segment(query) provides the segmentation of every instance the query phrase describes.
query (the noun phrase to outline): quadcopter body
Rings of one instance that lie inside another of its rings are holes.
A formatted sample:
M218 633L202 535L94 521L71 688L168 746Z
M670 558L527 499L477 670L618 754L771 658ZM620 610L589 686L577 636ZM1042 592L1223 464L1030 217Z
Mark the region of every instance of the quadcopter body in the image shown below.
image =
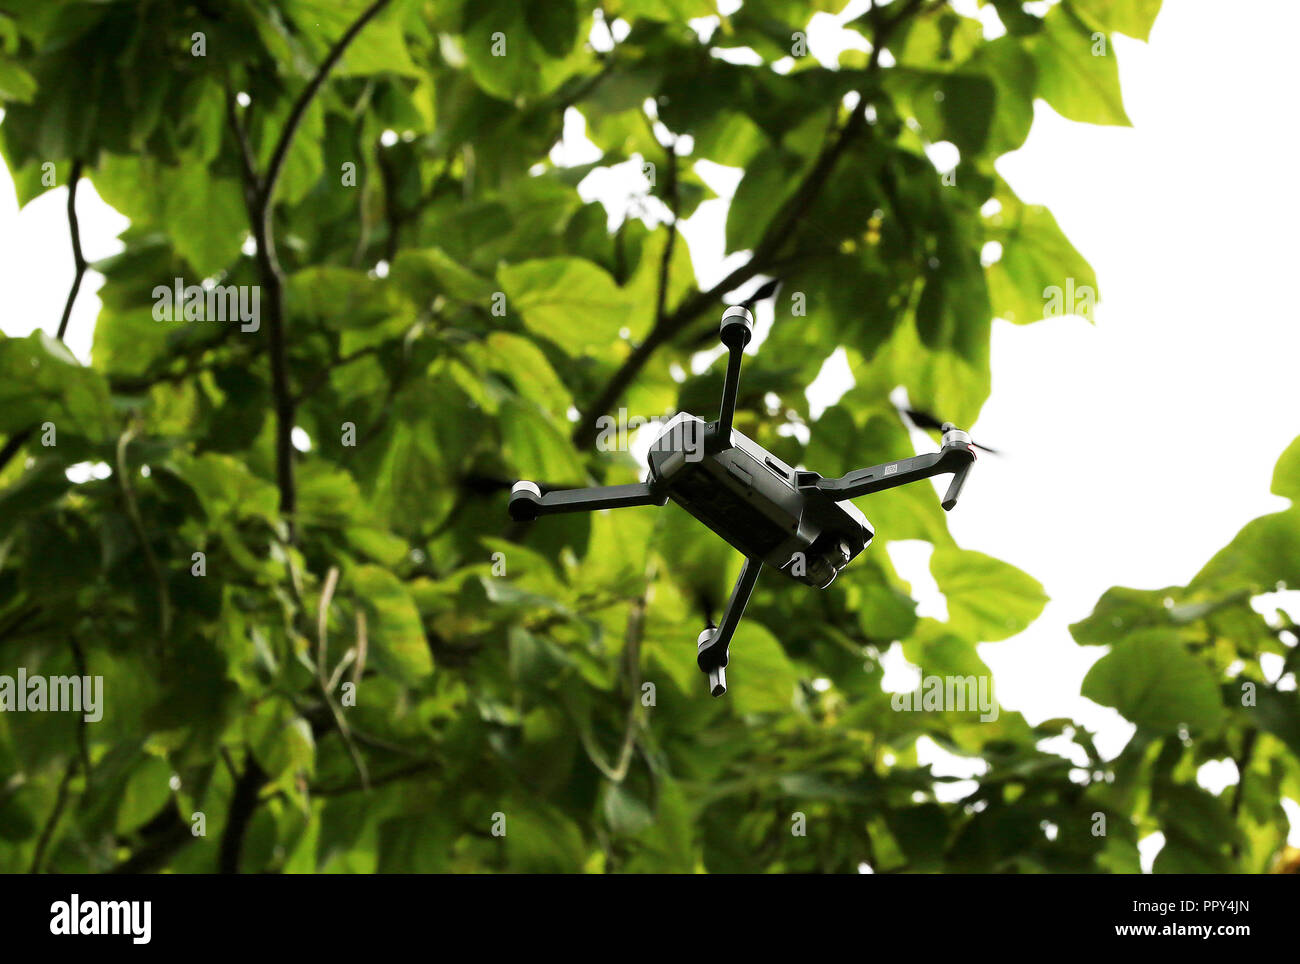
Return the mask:
M711 694L718 696L726 691L725 670L730 642L764 564L814 588L826 588L847 565L870 544L875 532L851 499L940 474L954 475L942 504L946 511L955 505L975 454L968 434L945 422L940 451L857 470L830 480L814 472L793 468L732 427L743 349L752 337L753 317L745 307L732 306L723 313L720 338L730 351L719 418L711 423L684 412L674 417L651 447L647 480L637 484L543 492L535 483L520 480L513 487L509 505L510 517L523 522L545 514L642 505L663 505L671 499L743 554L746 560L718 627L707 627L697 639L697 664L708 675Z
M671 419L649 453L649 485L660 487L667 496L745 555L815 588L826 588L849 562L871 543L874 532L862 512L850 502L837 502L815 486L816 473L799 472L739 432L732 429L730 445L722 446L716 439L716 426L684 412Z

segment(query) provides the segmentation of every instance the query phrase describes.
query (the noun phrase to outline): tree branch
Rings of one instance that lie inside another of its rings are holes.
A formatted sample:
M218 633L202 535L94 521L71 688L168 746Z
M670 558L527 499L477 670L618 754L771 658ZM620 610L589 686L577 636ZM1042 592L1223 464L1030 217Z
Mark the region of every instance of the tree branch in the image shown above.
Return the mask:
M580 449L590 448L598 434L597 419L610 409L644 367L656 349L676 336L725 294L763 272L807 213L847 148L866 127L867 96L860 91L859 102L838 134L823 150L790 199L780 208L747 262L733 271L707 291L695 293L683 300L674 311L656 322L644 341L633 350L599 393L582 411L572 434L573 445ZM880 68L880 55L893 32L919 9L924 0L907 0L898 14L887 20L877 18L867 72L874 75Z
M251 162L252 152L245 150L248 140L228 92L228 120L244 157L245 196L261 280L267 291L270 310L267 332L277 429L276 438L276 466L281 512L289 528L289 539L293 542L296 501L293 462L292 431L294 426L295 400L289 381L284 321L284 274L275 252L272 216L274 193L295 135L310 104L346 50L363 28L389 4L389 0L374 0L335 43L293 105L272 151L265 176L259 179ZM221 842L219 869L224 873L238 872L245 832L258 806L260 791L267 777L249 751L243 771L236 782L227 823Z
M267 779L267 775L258 764L250 748L246 753L244 769L235 783L226 824L220 843L218 870L224 874L239 873L240 860L244 836L258 805L261 788Z
M83 170L83 162L79 159L74 159L70 171L68 189L67 216L74 259L74 276L56 334L57 341L63 342L70 319L71 312L88 266L81 247L79 224L75 203L77 189ZM12 435L0 449L0 473L4 469L31 436L35 428L27 428Z
M107 872L113 874L138 874L155 872L162 867L179 851L196 839L189 824L177 814L173 806L169 811L170 818L163 822L156 835L152 837L139 849Z
M707 291L694 293L682 301L674 311L658 320L642 343L635 348L597 396L582 412L572 435L573 444L580 449L588 448L598 435L597 419L611 408L642 369L656 349L677 335L724 295L759 274L788 238L791 231L805 215L839 158L852 140L865 125L866 98L862 98L835 140L822 153L794 194L773 220L748 261L733 271Z
M67 208L67 215L74 260L75 272L73 281L66 300L64 309L56 336L59 341L63 341L70 318L71 312L79 290L87 265L81 246L78 218L75 205L77 189L82 172L82 160L76 159L72 164L69 180Z
M273 193L297 130L310 104L351 43L365 26L387 6L390 0L375 0L344 33L335 43L309 83L294 103L271 156L263 184L263 207L269 213Z
M30 868L29 873L36 874L41 872L47 850L67 803L70 782L79 765L79 759L75 757L68 762L58 788L55 804L44 826L37 842Z
M670 277L671 263L678 231L678 211L680 206L678 194L676 145L675 140L664 149L668 163L667 178L668 205L671 213L671 221L666 225L668 233L659 269L658 286L655 319L655 326L662 324L665 315Z
M12 435L0 449L0 472L2 472L9 462L23 446L34 430L30 427L21 430Z
M274 193L295 135L310 104L350 44L365 26L388 4L390 0L375 0L332 46L325 59L294 103L273 149L265 175L259 179L253 166L246 133L233 104L233 96L227 91L227 116L241 151L246 204L256 247L257 264L270 309L267 331L273 397L276 420L276 468L280 512L289 527L290 542L294 539L296 501L292 431L294 426L295 402L289 379L284 318L284 273L276 254L272 214Z
M133 424L120 435L116 447L116 471L128 518L140 543L148 569L155 582L158 592L160 639L157 655L161 661L167 656L166 643L170 633L171 617L171 603L166 577L150 544L135 494L126 450L136 434Z

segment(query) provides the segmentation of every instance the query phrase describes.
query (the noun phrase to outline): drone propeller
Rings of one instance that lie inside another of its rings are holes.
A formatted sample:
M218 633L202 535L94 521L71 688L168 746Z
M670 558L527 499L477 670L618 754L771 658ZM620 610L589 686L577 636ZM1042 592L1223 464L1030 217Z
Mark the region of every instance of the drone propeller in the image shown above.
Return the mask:
M913 409L899 409L919 429L943 432L953 424L942 421L933 415L924 411ZM969 444L990 454L999 455L999 451L973 441Z

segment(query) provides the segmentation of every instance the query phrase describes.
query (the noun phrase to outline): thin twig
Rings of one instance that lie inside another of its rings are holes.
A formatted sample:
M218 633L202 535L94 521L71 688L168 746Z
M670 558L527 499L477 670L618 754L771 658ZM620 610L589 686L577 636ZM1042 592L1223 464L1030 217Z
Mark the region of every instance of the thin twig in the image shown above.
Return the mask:
M76 159L72 163L69 179L67 207L67 215L75 269L74 278L66 300L65 305L56 336L59 341L63 341L73 308L87 265L81 246L79 223L75 205L78 185L81 177L83 165L81 159Z
M351 43L365 26L389 4L390 0L375 0L358 18L335 43L306 87L295 101L271 155L263 185L263 208L269 212L272 196L292 143L295 134L310 104Z
M321 692L335 726L357 771L362 786L368 788L369 782L367 770L364 760L354 742L341 709L332 698L332 684L327 665L328 656L327 645L327 627L329 606L338 583L339 567L333 566L328 570L319 605L317 630L318 634L317 677Z
M171 618L171 606L169 592L165 576L151 545L140 513L127 458L127 449L135 433L134 426L129 426L119 437L116 449L116 469L129 520L141 545L147 565L156 584L159 598L160 639L159 656L166 656L165 644L170 632Z
M57 341L63 342L70 319L71 312L88 266L81 247L79 224L75 203L77 189L83 170L83 162L76 158L71 165L68 189L67 214L71 244L74 258L74 276L56 334ZM34 426L14 433L0 449L0 473L4 469L35 431Z
M677 166L676 139L664 147L668 167L666 191L671 217L671 221L666 225L668 233L659 268L658 285L655 315L655 326L662 325L665 317L670 279L671 264L678 232L679 195L677 180Z
M329 608L338 582L340 572L337 566L331 566L327 573L326 579L322 590L318 610L317 631L318 639L317 672L322 684L326 682L327 637L327 628Z
M29 871L32 874L40 873L45 858L46 852L58 823L67 804L70 782L79 764L78 758L73 758L68 762L58 788L55 805L43 828L35 849Z

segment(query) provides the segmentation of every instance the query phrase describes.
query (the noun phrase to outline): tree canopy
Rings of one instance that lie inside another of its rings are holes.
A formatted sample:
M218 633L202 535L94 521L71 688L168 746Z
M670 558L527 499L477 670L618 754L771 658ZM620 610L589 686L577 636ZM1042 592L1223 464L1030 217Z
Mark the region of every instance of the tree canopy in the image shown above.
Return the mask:
M774 322L742 380L736 427L789 462L836 473L916 452L895 398L970 425L988 394L991 321L1034 323L1054 313L1050 291L1097 291L1097 279L1046 208L1021 202L993 165L1026 140L1037 99L1079 123L1126 124L1111 36L1148 37L1160 0L991 1L1003 34L934 0L875 3L847 25L861 40L828 63L809 54L810 23L843 0L577 0L51 1L0 10L0 147L22 202L66 186L76 267L104 275L90 365L61 344L77 289L49 301L59 331L0 340L0 674L102 677L103 714L0 712L0 868L7 870L358 871L1119 871L1136 869L1138 836L1160 828L1169 840L1157 869L1267 869L1285 843L1278 794L1298 795L1296 701L1265 680L1260 657L1297 651L1248 601L1292 575L1300 529L1294 509L1254 523L1185 590L1112 590L1074 631L1081 645L1109 645L1083 692L1134 721L1138 733L1116 761L1103 761L1083 726L971 708L901 713L882 684L882 657L893 645L928 675L990 679L975 645L1009 638L1035 620L1047 598L1029 573L955 542L929 486L896 489L862 502L880 538L828 591L762 580L735 641L731 693L711 700L695 665L695 635L725 601L741 558L674 505L511 524L504 509L510 483L524 476L559 486L636 482L644 472L633 453L602 435L602 416L709 413L721 389L716 323L723 306L776 279ZM729 168L740 176L722 228L726 273L701 285L680 224L716 194ZM77 236L76 187L85 180L129 221L119 254L86 266ZM924 618L883 548L889 540L925 540L949 618ZM955 801L916 753L919 737L985 764L970 793ZM815 418L805 388L842 348L856 384ZM578 191L592 173L624 165L645 181L622 210ZM1194 783L1197 763L1234 757L1245 787L1217 798ZM555 152L568 124L585 131L599 158L571 164ZM1279 468L1279 494L1300 491L1294 446ZM1255 706L1242 707L1239 682L1257 681ZM938 169L936 143L956 160Z

